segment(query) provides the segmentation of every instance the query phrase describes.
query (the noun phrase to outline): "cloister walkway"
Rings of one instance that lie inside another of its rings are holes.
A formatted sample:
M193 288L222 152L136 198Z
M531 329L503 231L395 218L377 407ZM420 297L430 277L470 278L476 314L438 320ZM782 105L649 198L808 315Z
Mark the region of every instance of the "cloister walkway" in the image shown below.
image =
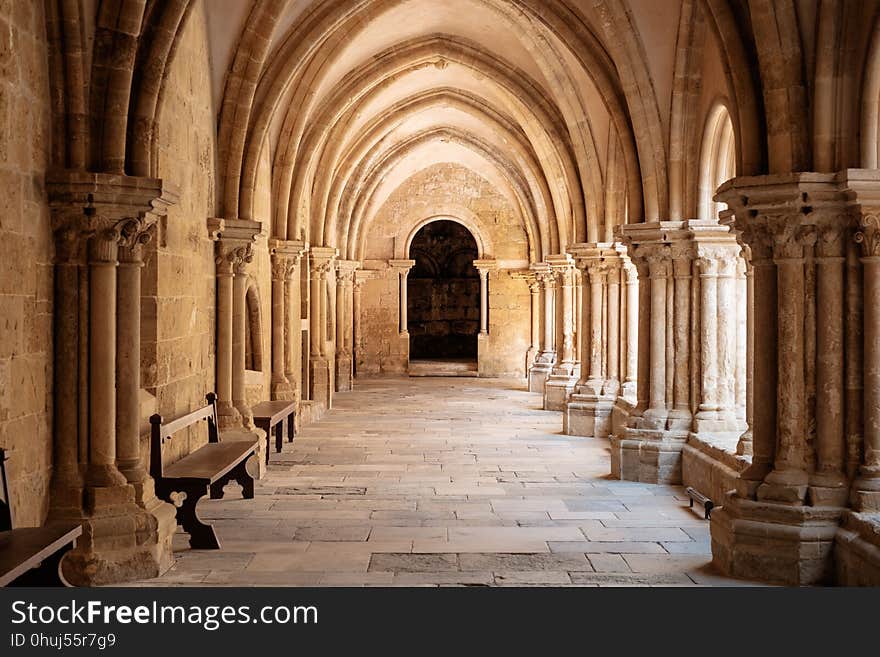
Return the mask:
M355 392L337 395L335 407L320 421L309 426L280 454L273 454L268 476L258 484L255 500L241 500L232 490L225 500L201 502L201 516L214 522L223 547L217 551L188 550L183 534L175 537L176 566L152 585L710 585L743 583L718 577L710 568L709 525L698 512L689 510L681 487L647 485L609 480L608 441L560 435L560 414L540 410L540 396L526 392L520 384L478 379L420 378L358 381Z

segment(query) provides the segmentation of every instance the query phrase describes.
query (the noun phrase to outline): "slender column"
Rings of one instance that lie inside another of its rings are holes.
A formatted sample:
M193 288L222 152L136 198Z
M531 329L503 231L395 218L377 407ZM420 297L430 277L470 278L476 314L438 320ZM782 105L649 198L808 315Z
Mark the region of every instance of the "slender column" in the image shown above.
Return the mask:
M481 268L478 270L480 279L480 334L484 335L488 334L488 270Z
M284 342L284 377L288 383L288 389L286 397L292 400L300 398L301 390L298 380L302 376L299 360L304 357L302 353L301 330L301 316L302 310L300 276L299 270L301 258L306 246L304 242L287 242L283 244L288 265L285 271L286 276L283 282L284 292L283 338ZM276 245L276 251L282 248Z
M317 262L312 254L310 256L310 275L309 279L310 289L310 356L313 361L320 359L321 355L321 348L320 344L322 331L320 325L321 317L321 279L319 270L322 265Z
M822 487L841 488L847 483L844 472L845 456L844 372L844 298L846 262L844 236L845 222L836 221L837 217L831 217L833 222L820 228L817 243L817 306L820 310L816 317L817 330L816 413L816 470L811 477L811 484Z
M594 394L600 394L604 381L604 374L602 370L602 345L603 341L602 318L603 293L608 269L598 260L587 268L590 282L590 341L588 386Z
M401 335L408 335L408 278L409 268L398 268L399 282L399 326ZM482 308L481 310L481 322L482 320Z
M541 349L541 314L540 301L541 283L536 279L529 280L529 286L531 302L531 332L530 337L531 341L530 358L532 362L538 355ZM530 361L528 365L532 365Z
M583 291L584 283L582 271L576 268L573 271L574 282L573 293L575 307L574 328L575 339L574 346L575 359L581 363L580 357L582 350L582 343L585 339L585 335L583 331Z
M355 279L353 283L353 296L352 305L353 311L352 334L352 342L353 346L352 355L353 365L356 374L357 370L357 363L362 351L362 326L361 322L362 306L362 295L363 281Z
M85 482L94 487L119 486L128 483L116 466L116 290L118 235L116 228L103 228L89 241L89 461Z
M574 321L573 310L573 287L572 283L573 271L570 267L560 274L560 289L562 297L562 350L561 359L564 364L570 367L575 363L575 357L573 335L573 325Z
M649 407L645 415L658 422L665 419L667 414L666 397L666 383L667 373L666 354L667 282L669 274L669 264L665 252L652 252L647 258L650 278L650 362Z
M737 258L731 253L726 253L720 258L718 273L718 316L720 320L718 327L718 388L719 416L728 421L731 427L736 426L736 362L737 328L736 280Z
M864 411L864 456L857 478L853 485L853 503L858 510L868 512L880 512L880 216L872 214L862 217L860 230L855 239L862 245L863 285L864 301L863 306L864 328L863 389Z
M791 502L803 502L807 480L805 427L806 406L804 362L805 350L804 330L805 308L805 285L803 232L797 224L797 218L785 217L780 223L772 226L774 241L773 255L777 271L778 298L777 335L778 344L787 346L785 354L778 359L777 414L777 438L774 469L765 479L758 491L758 498Z
M248 283L246 268L253 258L253 247L249 244L242 253L242 257L235 262L233 284L232 341L232 395L233 403L242 417L242 422L245 427L251 428L252 422L252 415L246 399L245 377L246 363L246 334L247 312L246 299ZM261 336L252 336L256 341Z
M700 419L715 419L719 408L717 387L718 379L718 366L717 341L718 329L717 280L718 260L710 254L697 259L697 264L700 270L701 297L700 299L701 327L700 331L701 339L700 359L701 363L701 401L697 415Z
M540 278L544 291L544 333L542 357L542 362L552 362L555 358L555 276L551 273L541 273Z
M603 391L607 394L616 394L619 388L620 338L620 266L616 262L608 272L608 297L607 364L606 379Z
M233 368L232 353L233 313L233 263L227 255L217 259L217 381L218 409L221 425L228 426L237 418L237 414L232 403L232 372Z
M747 374L749 367L747 345L749 341L748 316L748 292L747 265L744 257L740 256L736 258L736 340L735 373L735 403L737 419L744 423L747 416Z
M274 253L272 267L272 382L273 398L277 398L291 385L287 377L287 358L289 350L286 346L286 326L288 322L287 312L288 308L287 297L288 287L287 282L293 265L286 256Z
M626 357L625 378L623 388L623 395L628 397L631 401L635 401L638 372L639 318L639 283L636 267L630 263L625 263L624 268L626 283Z
M117 353L116 361L117 375L116 389L117 403L116 434L117 466L130 483L141 484L147 477L140 451L140 405L139 401L141 360L141 272L143 264L143 246L151 239L148 231L152 225L132 219L122 229L119 252L119 264L117 272Z
M690 397L690 348L691 314L690 304L692 275L692 250L689 244L683 244L674 249L672 263L674 278L674 366L673 389L673 405L675 416L680 419L690 419L691 414Z
M752 465L741 474L745 481L761 482L772 468L776 449L776 415L777 349L776 320L778 292L775 266L772 259L772 249L767 236L757 227L747 226L744 234L752 255L752 313L754 349L753 364L753 376Z
M345 309L346 305L345 300L345 277L337 273L336 282L336 321L335 326L337 355L344 355L345 351L345 334L346 330Z
M329 306L329 273L333 264L328 262L323 266L319 268L319 299L320 307L319 323L320 337L319 346L322 359L327 360L329 355L327 349L327 343L329 340L329 319L331 310Z
M751 265L744 256L740 261L744 274L744 279L741 291L740 302L738 311L743 319L744 326L740 327L740 333L744 336L745 344L738 344L738 363L743 364L744 359L744 372L738 374L738 397L737 404L744 406L746 430L740 437L737 447L737 455L753 456L754 395L755 332L754 301L755 297L754 288L754 271ZM743 247L744 254L750 252L749 247Z
M87 267L87 241L78 229L69 228L56 232L56 252L54 302L54 325L55 347L53 366L54 374L54 445L52 508L53 515L66 516L79 514L83 480L79 465L80 459L80 443L86 440L79 427L81 385L79 381L81 367L78 355L81 337L85 332L82 325L87 320L80 312L81 297L87 296L87 289L81 289L80 275Z

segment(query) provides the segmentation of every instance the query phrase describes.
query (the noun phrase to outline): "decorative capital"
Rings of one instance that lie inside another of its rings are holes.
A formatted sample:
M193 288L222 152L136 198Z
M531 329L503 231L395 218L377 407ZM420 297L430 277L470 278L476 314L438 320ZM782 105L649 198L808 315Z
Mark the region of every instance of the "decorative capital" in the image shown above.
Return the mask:
M864 214L859 221L859 227L854 237L856 243L860 244L862 248L863 257L880 257L880 214Z

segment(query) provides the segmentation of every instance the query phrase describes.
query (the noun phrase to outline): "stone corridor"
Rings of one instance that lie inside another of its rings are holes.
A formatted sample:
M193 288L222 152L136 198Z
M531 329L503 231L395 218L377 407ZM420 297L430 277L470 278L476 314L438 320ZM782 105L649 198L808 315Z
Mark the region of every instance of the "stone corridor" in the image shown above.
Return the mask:
M333 411L305 429L281 454L272 453L268 476L257 484L256 500L241 500L232 484L224 501L201 501L201 515L215 524L223 547L218 551L188 550L185 534L175 536L176 566L161 577L142 585L472 585L672 585L743 584L717 575L710 568L709 524L689 508L682 488L609 480L608 440L560 435L558 414L540 410L541 395L526 392L522 382L474 379L421 378L359 381L356 391L338 395Z

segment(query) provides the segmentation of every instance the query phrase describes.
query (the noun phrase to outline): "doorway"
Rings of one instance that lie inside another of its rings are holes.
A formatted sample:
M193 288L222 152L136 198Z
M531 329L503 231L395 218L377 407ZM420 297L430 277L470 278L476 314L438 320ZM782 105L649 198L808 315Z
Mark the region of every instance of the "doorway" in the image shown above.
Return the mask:
M480 279L473 263L479 256L477 242L467 228L452 220L438 220L427 224L418 231L411 242L409 258L416 262L408 276L408 327L410 335L410 348L411 374L419 372L420 361L433 363L432 372L454 374L475 372L477 368L477 344L480 321Z

